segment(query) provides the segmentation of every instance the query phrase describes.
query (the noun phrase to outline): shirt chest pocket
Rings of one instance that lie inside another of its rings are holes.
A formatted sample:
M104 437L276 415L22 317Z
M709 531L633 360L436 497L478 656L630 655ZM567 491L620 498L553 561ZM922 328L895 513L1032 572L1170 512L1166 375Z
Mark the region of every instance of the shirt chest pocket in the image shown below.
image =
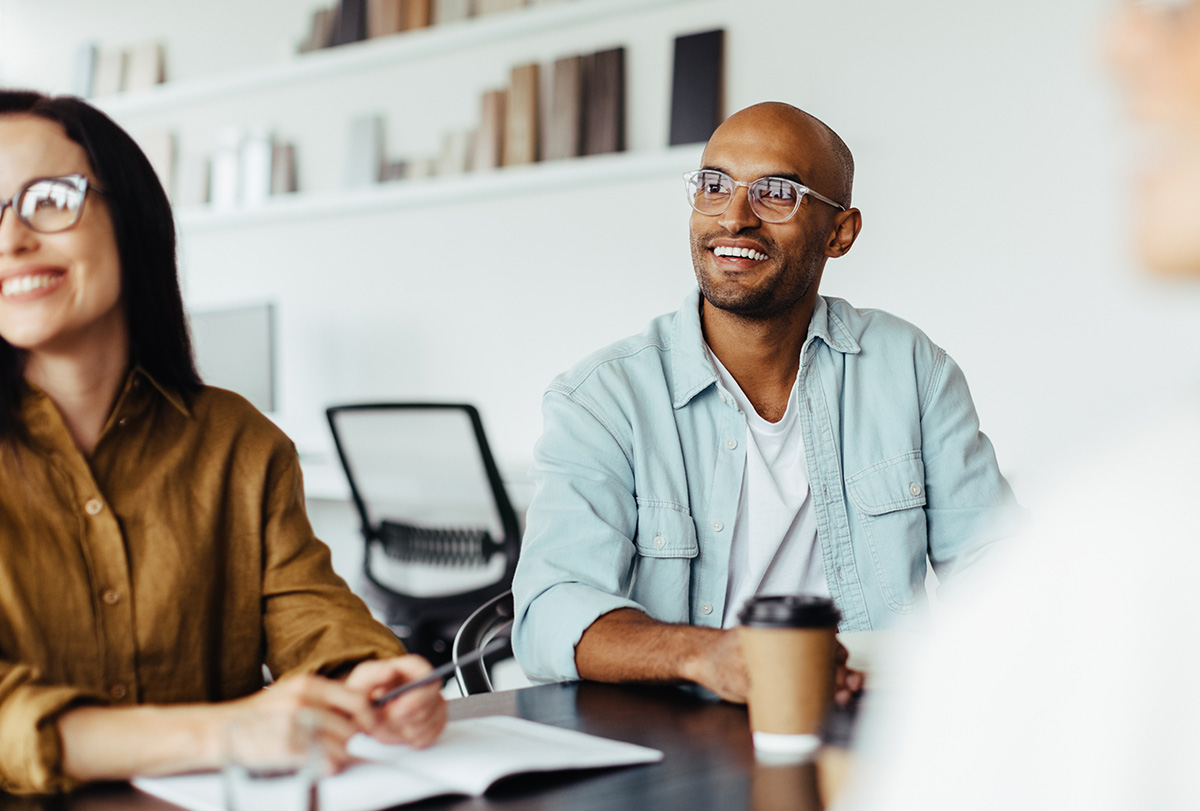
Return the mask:
M858 519L885 601L894 611L905 612L913 610L924 585L927 539L925 477L920 451L911 451L875 464L847 478L846 483L847 491L856 509Z
M696 530L690 514L675 506L658 503L643 503L639 501L636 540L637 555L644 558L695 558L699 552Z
M678 506L661 502L650 503L638 502L638 524L635 536L636 552L630 587L631 598L646 608L650 616L665 622L689 623L689 604L694 563L699 553L696 531L691 515Z

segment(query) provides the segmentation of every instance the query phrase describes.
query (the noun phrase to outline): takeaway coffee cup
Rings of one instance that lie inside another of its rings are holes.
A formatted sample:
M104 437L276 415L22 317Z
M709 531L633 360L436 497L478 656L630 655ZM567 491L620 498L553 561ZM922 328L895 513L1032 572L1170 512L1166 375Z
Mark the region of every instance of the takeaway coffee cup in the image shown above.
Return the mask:
M830 598L807 595L755 596L748 600L739 614L739 638L749 675L748 708L757 758L770 762L787 762L804 760L812 755L820 744L820 731L831 702L835 678L836 632L840 614Z

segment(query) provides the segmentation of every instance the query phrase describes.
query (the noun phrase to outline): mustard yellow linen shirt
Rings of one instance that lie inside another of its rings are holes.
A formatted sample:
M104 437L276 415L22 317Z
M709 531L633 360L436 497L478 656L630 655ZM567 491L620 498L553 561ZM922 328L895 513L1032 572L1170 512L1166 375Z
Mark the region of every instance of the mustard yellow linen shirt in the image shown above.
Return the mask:
M364 659L402 654L402 646L333 572L327 547L315 538L306 516L300 469L293 444L276 426L235 393L208 387L185 400L135 368L130 374L93 452L87 457L77 449L56 407L44 393L28 387L21 407L30 442L0 450L0 788L15 793L62 791L75 784L63 774L56 718L65 709L85 703L119 705L222 701L260 689L264 662L275 676L294 671L335 674Z

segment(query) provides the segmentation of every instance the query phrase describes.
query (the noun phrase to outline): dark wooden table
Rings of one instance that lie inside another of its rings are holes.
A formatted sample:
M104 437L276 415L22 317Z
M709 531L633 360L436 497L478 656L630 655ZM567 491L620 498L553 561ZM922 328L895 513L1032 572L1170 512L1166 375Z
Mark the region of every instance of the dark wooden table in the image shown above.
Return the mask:
M515 811L635 811L639 809L711 811L819 811L816 768L811 764L768 767L755 763L745 708L708 698L686 688L606 685L591 682L546 685L450 700L450 719L505 714L660 749L666 755L661 763L629 767L516 776L497 783L484 798L442 797L402 807L415 811L505 808ZM121 784L90 787L67 797L26 800L0 796L0 810L28 811L175 811L175 806Z

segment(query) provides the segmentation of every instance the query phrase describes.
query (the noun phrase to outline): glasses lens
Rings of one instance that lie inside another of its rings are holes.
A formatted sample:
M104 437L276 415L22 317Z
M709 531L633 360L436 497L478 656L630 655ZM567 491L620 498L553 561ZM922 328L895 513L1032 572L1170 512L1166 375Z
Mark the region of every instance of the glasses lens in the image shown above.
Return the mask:
M47 179L37 181L25 189L16 202L16 209L21 219L33 230L44 233L50 233L67 229L73 226L78 220L84 197L84 192L70 181L62 179Z
M685 179L690 202L694 209L703 214L720 214L727 208L732 193L733 185L731 178L720 172L708 170L701 170L689 174Z
M752 183L749 189L752 206L756 214L763 220L769 222L780 222L789 219L795 211L802 196L797 185L786 179L774 177L764 177Z

